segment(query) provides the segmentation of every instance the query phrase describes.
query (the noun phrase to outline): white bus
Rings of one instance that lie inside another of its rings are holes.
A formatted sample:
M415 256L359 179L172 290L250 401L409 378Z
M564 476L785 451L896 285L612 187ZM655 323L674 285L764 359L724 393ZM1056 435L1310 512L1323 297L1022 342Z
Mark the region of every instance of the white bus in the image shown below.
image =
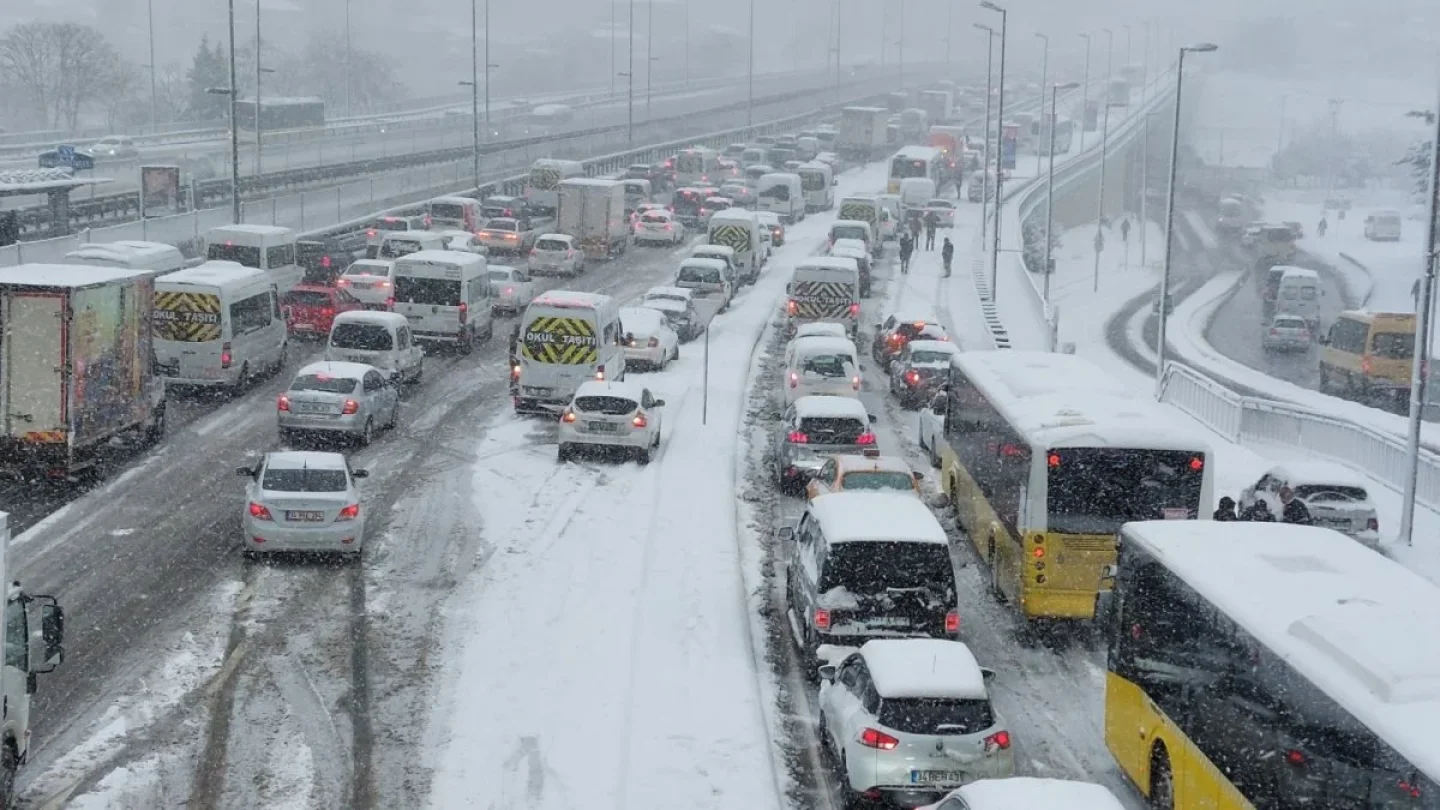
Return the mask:
M906 146L892 157L887 186L887 193L895 194L899 193L901 180L912 177L927 178L935 182L937 188L943 186L941 173L946 162L945 154L939 149L926 146Z
M1092 619L1102 593L1111 589L1103 574L1115 561L1116 533L1125 522L1148 519L1210 519L1214 505L1213 456L1206 437L1177 423L1178 412L1119 382L1093 363L1074 355L1046 351L963 352L952 358L944 401L931 403L931 413L943 410L943 428L926 442L940 457L941 487L956 508L958 522L989 566L992 587L1027 618Z

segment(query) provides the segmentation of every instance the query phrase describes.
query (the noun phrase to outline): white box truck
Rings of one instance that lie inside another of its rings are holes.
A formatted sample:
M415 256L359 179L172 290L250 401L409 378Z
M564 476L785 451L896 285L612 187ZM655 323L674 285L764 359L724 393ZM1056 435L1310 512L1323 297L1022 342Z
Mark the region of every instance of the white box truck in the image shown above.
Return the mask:
M866 107L844 107L842 111L835 149L843 159L860 163L865 163L881 157L888 147L887 126L889 113L886 109Z
M122 437L157 442L164 432L166 403L164 382L155 375L152 327L154 276L152 270L65 265L25 264L0 269L0 413L0 465L30 476L66 479L99 462L103 450Z
M30 724L31 696L37 691L38 675L54 671L63 661L64 614L55 597L46 595L31 595L22 590L18 581L13 581L6 551L10 538L8 515L0 511L0 581L6 588L5 615L0 624L0 649L4 650L4 664L0 684L5 710L0 721L0 807L13 807L14 784L19 766L27 760L31 736Z
M625 189L623 183L615 180L592 178L574 178L561 181L559 190L558 231L576 238L588 260L603 260L625 252L628 243L629 231L628 220L625 213Z

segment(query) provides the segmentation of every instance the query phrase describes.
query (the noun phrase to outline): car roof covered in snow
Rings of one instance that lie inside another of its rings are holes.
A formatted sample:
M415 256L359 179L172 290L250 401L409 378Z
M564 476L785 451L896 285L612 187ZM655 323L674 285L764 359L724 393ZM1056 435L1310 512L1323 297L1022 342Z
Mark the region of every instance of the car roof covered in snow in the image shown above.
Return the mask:
M976 659L966 644L952 640L925 638L907 639L877 639L866 642L860 649L877 692L882 699L928 698L967 700L985 700L987 695L983 674Z
M853 358L858 354L855 345L850 339L831 335L811 335L794 338L791 342L791 347L796 355L811 355L832 353L845 355Z
M622 328L628 332L640 332L647 336L664 328L667 323L664 316L654 309L643 307L629 307L619 309Z
M794 337L790 340L791 344L798 340L814 337L831 337L849 339L846 329L843 324L828 322L814 322L798 325Z
M598 293L555 289L544 293L532 300L530 307L550 307L570 309L600 309L610 304L613 300L611 296Z
M364 363L340 361L326 361L322 360L305 365L296 372L296 377L303 376L327 376L333 378L348 378L359 380L367 373L371 371L379 371L375 367Z
M839 228L863 227L868 230L871 226L868 222L860 220L854 220L840 219L833 222L830 229L832 233Z
M236 283L252 281L265 277L265 271L240 264L236 262L220 260L209 260L197 266L170 273L157 280L158 285L192 284L218 287Z
M911 493L874 491L870 492L840 492L823 494L811 500L808 511L822 526L827 542L833 543L856 542L911 542L948 545L948 537L928 507Z
M702 244L694 247L691 252L691 257L700 257L712 254L733 257L736 253L735 249L728 246L716 244Z
M337 452L303 451L274 451L266 454L265 466L270 469L303 469L344 470L348 468L345 456Z
M760 211L754 212L757 218L763 223L769 225L776 225L780 223L779 213L772 211Z
M693 300L693 293L690 289L671 286L659 286L648 289L645 295L648 300L653 297L662 299L670 299L681 298L687 301Z
M807 395L796 399L793 405L799 418L853 418L868 423L869 416L864 404L855 398L824 395ZM854 351L853 345L849 351Z
M724 259L708 257L694 257L692 256L681 261L679 268L690 267L696 267L719 270L723 272L729 265Z
M1332 485L1359 488L1368 492L1369 485L1362 477L1346 466L1322 460L1305 460L1303 461L1292 461L1272 467L1270 473L1292 486L1303 485Z
M1209 441L1197 431L1179 424L1174 411L1137 394L1090 361L1073 354L1013 350L1005 352L960 352L951 357L952 372L959 371L985 398L1037 450L1061 447L1096 447L1164 449L1210 453Z
M1313 270L1304 268L1286 267L1283 272L1282 279L1296 279L1319 282L1319 274Z
M1012 777L1008 778L977 780L949 794L963 797L970 810L1044 810L1048 808L1063 808L1067 810L1123 810L1124 806L1114 794L1104 786L1082 781L1029 777Z
M8 285L55 288L79 288L139 277L146 277L154 274L152 270L73 264L23 264L0 268L0 285Z
M858 265L854 259L846 257L828 257L819 256L807 258L796 266L797 271L817 269L830 270L844 270L858 273Z
M638 404L642 399L645 388L640 382L628 381L616 381L610 380L604 381L590 380L581 384L577 389L574 398L589 397L615 397L628 399Z
M959 347L952 342L939 340L912 340L907 344L911 353L922 352L940 352L950 354L955 354L959 352Z
M352 310L336 314L331 324L353 323L386 325L397 329L408 325L408 319L404 315L391 311L363 310Z
M1125 524L1122 542L1148 554L1347 711L1423 773L1440 775L1440 749L1434 745L1435 728L1440 727L1440 646L1417 642L1415 628L1432 626L1440 610L1440 587L1396 562L1331 529L1278 523L1193 521L1150 521Z

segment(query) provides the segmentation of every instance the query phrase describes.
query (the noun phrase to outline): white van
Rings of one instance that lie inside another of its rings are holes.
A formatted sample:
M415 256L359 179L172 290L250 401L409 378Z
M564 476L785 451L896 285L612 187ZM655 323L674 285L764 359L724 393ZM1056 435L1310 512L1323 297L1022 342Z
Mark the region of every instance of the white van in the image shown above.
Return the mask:
M704 147L692 147L678 152L675 156L674 168L677 186L700 186L719 183L720 176L719 154L716 150Z
M1399 211L1391 210L1381 210L1368 215L1364 222L1364 238L1373 241L1398 241L1402 234L1402 217Z
M800 178L807 212L829 211L834 205L834 170L827 164L815 161L801 165L797 172Z
M872 255L878 255L880 251L878 247L878 238L867 221L840 219L833 222L828 232L827 249L832 248L838 240L851 239L862 241Z
M734 296L736 284L728 269L728 265L721 259L705 258L690 258L682 261L670 286L691 290L696 309L707 323L716 315L727 310Z
M859 398L862 385L861 369L855 344L849 338L815 336L794 339L786 346L784 379L782 386L784 403L789 406L802 396L818 395Z
M396 259L393 278L394 290L392 310L408 318L415 339L421 342L453 344L464 354L470 353L476 342L487 340L493 336L494 327L486 258L474 254L444 250L425 250Z
M742 170L747 169L753 166L769 166L768 153L768 149L763 147L754 146L744 150L739 159Z
M106 243L92 243L65 254L64 263L92 266L147 270L156 275L162 275L183 269L187 261L179 249L169 244L143 241L124 240Z
M908 208L917 209L925 207L926 203L937 196L935 182L929 178L917 177L905 178L900 181L899 196L904 206Z
M396 312L352 310L338 314L333 320L324 357L326 361L363 363L386 371L395 379L413 383L421 379L423 372L423 351L415 340L407 318Z
M855 260L841 257L816 257L805 260L795 268L791 282L787 287L787 336L792 334L801 324L821 322L842 324L853 340L857 337L861 297L859 268Z
M762 225L754 212L736 208L731 208L712 215L709 221L707 241L712 245L724 246L733 249L733 261L739 283L754 283L758 278L761 266L766 257L766 237L769 229ZM691 255L701 255L693 251Z
M366 257L372 259L394 259L424 250L448 250L450 241L443 234L427 230L384 232L376 244L367 246Z
M553 215L559 207L559 191L561 182L568 179L586 177L585 167L579 161L542 158L533 163L527 179L523 194L528 212Z
M468 231L473 233L481 227L485 218L482 214L480 201L473 198L458 196L445 196L432 199L426 205L431 227L436 230L454 229Z
M229 261L208 261L196 267L181 270L156 279L152 330L157 371L168 383L209 387L225 387L236 393L259 376L277 373L284 366L287 349L287 329L275 285L264 270Z
M761 176L756 186L758 210L771 211L779 215L783 223L790 224L804 219L806 214L806 202L800 175L792 173L772 173Z
M207 260L232 261L245 266L264 270L281 295L303 281L303 270L296 261L296 234L289 228L266 225L236 224L213 228L205 234L206 256Z
M727 265L726 277L738 287L740 274L735 250L726 245L710 244L700 244L693 247L688 258L698 258L717 259L723 261Z
M1316 271L1297 267L1285 267L1281 276L1276 296L1275 314L1283 314L1301 317L1309 323L1313 332L1318 327L1320 315L1320 300L1322 293L1319 276Z
M618 302L608 295L560 290L553 290L533 299L521 319L516 353L519 371L515 384L514 406L517 414L554 414L564 409L582 383L591 380L623 380L625 375L625 352Z

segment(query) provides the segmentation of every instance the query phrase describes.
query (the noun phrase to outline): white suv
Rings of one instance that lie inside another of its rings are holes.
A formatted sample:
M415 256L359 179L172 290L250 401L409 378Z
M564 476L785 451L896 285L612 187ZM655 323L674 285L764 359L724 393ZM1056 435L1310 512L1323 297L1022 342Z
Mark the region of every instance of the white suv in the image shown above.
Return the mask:
M879 639L866 642L858 651L845 647L837 662L820 666L819 716L820 742L832 753L841 770L844 806L851 807L858 801L895 803L909 807L938 800L955 788L975 780L1013 776L1016 769L1011 734L989 700L987 683L995 674L980 667L968 647L962 642L938 639Z

